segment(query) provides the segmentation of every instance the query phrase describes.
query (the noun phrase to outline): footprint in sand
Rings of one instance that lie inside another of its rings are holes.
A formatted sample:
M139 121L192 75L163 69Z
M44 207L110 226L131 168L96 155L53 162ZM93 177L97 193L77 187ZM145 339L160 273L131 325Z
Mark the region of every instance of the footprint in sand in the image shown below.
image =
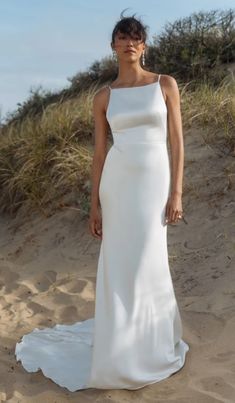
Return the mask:
M0 290L5 294L9 294L14 290L18 288L17 280L19 279L19 274L16 273L11 271L8 266L2 266L0 270Z
M59 311L59 315L60 319L64 324L69 323L75 322L78 321L78 317L79 317L77 308L73 305L69 305L71 306L62 307Z
M205 394L209 396L219 400L219 401L224 402L233 403L235 398L235 387L226 382L225 380L222 374L222 376L215 376L207 377L200 379L195 382L195 386L197 390L199 390Z
M56 288L57 288L63 292L70 294L79 294L83 292L88 283L88 281L84 279L76 279L72 278L68 280L64 279L62 279L56 283Z
M224 329L225 321L212 313L199 312L195 312L191 310L187 310L189 311L184 311L184 319L187 323L187 317L190 324L190 329L191 333L195 336L200 343L207 343L214 340L218 339L220 335ZM194 339L194 344L196 341Z
M55 283L57 277L57 273L54 271L46 271L42 273L37 274L39 275L34 275L32 281L32 285L40 292L47 291L50 287L51 285Z
M210 361L211 360L214 363L228 363L230 361L235 362L235 352L231 350L223 353L218 353L215 357L211 357Z

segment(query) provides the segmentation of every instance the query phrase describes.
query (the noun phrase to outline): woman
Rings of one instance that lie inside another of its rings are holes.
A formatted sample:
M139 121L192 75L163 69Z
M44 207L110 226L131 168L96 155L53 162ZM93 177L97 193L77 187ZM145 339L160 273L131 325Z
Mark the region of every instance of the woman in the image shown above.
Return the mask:
M91 234L95 237L102 240L99 259L96 292L96 302L94 342L91 383L96 388L117 388L136 389L165 378L182 367L189 347L181 338L182 334L181 320L169 271L166 239L167 223L174 223L182 218L182 188L184 155L179 92L176 81L172 76L149 73L142 67L146 45L146 29L140 21L132 17L120 19L113 31L111 45L118 61L118 74L116 79L110 86L102 88L94 97L95 145L92 174L92 190L89 226ZM107 155L106 150L108 124L112 129L113 144ZM167 122L171 148L172 172L171 179L167 147Z
M111 46L116 55L118 64L118 75L115 81L99 90L94 97L95 147L92 169L91 207L89 221L89 229L93 237L101 240L96 286L95 317L70 325L60 325L42 330L35 329L32 333L24 336L21 343L17 343L16 355L27 371L35 371L41 368L44 374L60 385L72 391L89 388L110 389L135 389L163 380L183 367L189 346L182 339L182 325L168 264L167 241L167 223L176 223L182 216L183 138L181 125L180 100L177 83L173 77L149 72L142 67L146 45L146 27L134 17L120 18L113 31ZM167 123L171 148L172 172L171 176L167 147ZM112 129L113 143L107 154L107 138L108 126Z

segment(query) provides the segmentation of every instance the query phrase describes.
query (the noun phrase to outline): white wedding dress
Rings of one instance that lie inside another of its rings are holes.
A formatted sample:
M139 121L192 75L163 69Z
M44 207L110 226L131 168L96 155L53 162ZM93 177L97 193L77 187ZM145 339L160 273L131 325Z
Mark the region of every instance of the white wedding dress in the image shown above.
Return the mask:
M106 115L112 131L113 143L106 157L100 181L99 193L102 212L102 225L103 235L98 262L96 289L95 317L69 325L58 324L52 328L34 329L31 333L24 335L15 348L16 359L21 361L24 368L29 372L35 372L41 369L44 375L58 384L72 391L89 388L110 389L136 389L160 381L181 369L184 364L189 345L182 340L182 323L175 295L168 263L167 236L167 226L164 221L166 204L170 189L170 166L167 148L167 109L162 93L159 75L159 80L151 84L133 87L110 89L109 103Z

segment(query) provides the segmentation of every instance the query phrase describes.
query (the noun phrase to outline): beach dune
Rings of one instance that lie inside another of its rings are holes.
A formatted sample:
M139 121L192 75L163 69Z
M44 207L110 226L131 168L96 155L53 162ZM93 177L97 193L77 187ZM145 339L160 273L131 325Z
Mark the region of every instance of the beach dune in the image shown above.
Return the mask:
M195 131L194 135L185 135L185 191L183 197L183 206L188 224L168 225L169 263L183 324L184 338L190 347L184 367L177 373L162 381L135 391L119 390L101 390L91 389L72 393L44 377L41 371L29 373L24 370L20 362L16 362L14 353L16 344L22 336L36 328L51 327L58 323L68 324L83 320L94 316L95 287L97 264L100 241L92 238L88 231L88 220L80 218L78 210L66 208L47 218L35 213L25 215L22 208L14 219L3 215L0 219L0 304L1 308L0 335L1 358L0 363L0 402L59 402L85 402L115 403L119 402L210 403L235 401L235 287L234 256L235 247L234 226L235 206L234 183L229 182L228 171L224 168L233 166L233 157L219 158L213 149L207 148L201 140L200 132Z

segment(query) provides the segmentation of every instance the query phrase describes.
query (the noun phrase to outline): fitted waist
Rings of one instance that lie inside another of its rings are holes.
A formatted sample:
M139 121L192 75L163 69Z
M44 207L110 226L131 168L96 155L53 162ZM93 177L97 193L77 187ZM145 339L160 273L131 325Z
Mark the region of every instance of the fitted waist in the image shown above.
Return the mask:
M138 170L138 172L144 172L149 171L150 168L158 171L160 166L163 164L168 164L169 158L167 144L162 142L150 143L133 143L115 142L110 148L107 154L105 161L105 168L112 166L118 167L118 172L121 168L127 170Z
M135 145L141 144L144 145L150 145L167 144L167 134L161 130L155 129L157 128L151 129L135 128L134 130L120 131L112 131L113 143L118 146L130 144Z

